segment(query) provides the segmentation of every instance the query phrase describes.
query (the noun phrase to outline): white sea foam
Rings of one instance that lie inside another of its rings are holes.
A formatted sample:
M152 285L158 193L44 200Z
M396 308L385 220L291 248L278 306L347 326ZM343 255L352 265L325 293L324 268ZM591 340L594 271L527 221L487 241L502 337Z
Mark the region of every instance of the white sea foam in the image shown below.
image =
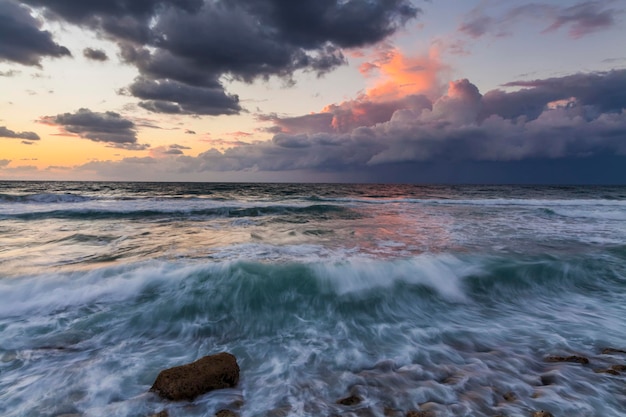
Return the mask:
M170 281L181 279L180 270L174 265L168 265L161 263L154 263L146 265L117 267L98 269L85 272L67 273L56 273L29 277L0 280L0 292L4 301L0 304L0 317L13 317L25 314L41 314L94 303L115 303L134 297L147 286L166 280Z
M398 283L404 283L428 286L450 301L465 301L466 297L461 287L462 279L480 268L476 265L470 265L451 255L422 255L408 259L382 261L369 258L353 258L341 262L329 263L317 263L314 267L318 276L339 294L357 293L378 288L387 288Z

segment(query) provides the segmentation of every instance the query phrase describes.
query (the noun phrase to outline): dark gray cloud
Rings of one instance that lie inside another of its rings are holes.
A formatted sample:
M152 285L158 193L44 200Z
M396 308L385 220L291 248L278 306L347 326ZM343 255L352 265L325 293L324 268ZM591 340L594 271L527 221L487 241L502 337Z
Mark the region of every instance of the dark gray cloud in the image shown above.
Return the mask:
M193 86L216 88L223 88L215 72L207 71L205 69L195 66L191 60L175 56L168 52L163 50L157 50L151 53L148 49L129 44L121 44L121 58L127 63L135 65L144 77L150 79L173 79L186 84Z
M245 81L275 75L289 77L295 70L302 69L323 73L346 62L339 48L356 47L376 43L392 33L408 19L416 16L418 10L407 0L368 1L308 0L293 2L281 0L236 0L232 1L207 1L197 13L191 15L177 8L170 8L162 14L154 29L158 37L154 43L175 57L187 59L196 66L214 74L229 74Z
M355 47L378 42L394 32L409 19L414 18L419 11L410 1L401 0L371 1L366 2L351 0L340 1L334 0L306 0L295 2L284 0L234 0L252 15L257 16L268 25L276 28L285 35L290 35L293 43L308 48L317 46L329 41L341 47Z
M111 146L131 150L138 150L147 149L146 145L137 144L136 129L135 124L131 121L114 112L93 112L89 109L81 108L77 112L60 114L56 116L48 116L43 118L42 122L47 124L61 127L65 132L77 135L82 138L91 140L97 142L107 143Z
M7 166L11 163L11 160L7 159L0 159L0 169Z
M22 2L35 7L39 7L44 9L48 18L54 18L98 30L102 33L116 38L127 39L139 42L147 42L151 36L149 26L152 18L162 9L168 7L174 7L190 12L197 10L202 4L203 0L128 0L106 1L62 0L22 0Z
M126 90L144 101L141 106L154 112L213 115L238 113L242 110L236 97L226 93L220 80L225 76L247 82L277 76L290 81L295 71L302 70L323 74L346 62L342 49L373 44L386 38L420 12L409 0L302 0L295 2L282 0L122 0L111 2L86 2L82 0L22 0L27 4L42 8L49 17L66 20L92 29L119 42L123 61L137 67L142 77Z
M40 66L42 57L54 57L71 56L70 51L65 47L58 44L54 41L50 32L41 30L42 23L33 17L28 8L12 0L0 0L0 61L7 61L32 66Z
M16 132L7 128L4 126L0 126L0 138L23 139L31 141L35 141L40 140L39 135L34 132Z
M139 77L128 89L130 94L146 101L139 102L140 106L150 111L162 113L181 114L219 115L224 114L237 114L242 110L239 104L238 95L228 95L222 88L196 87L172 80L151 80Z
M512 8L502 15L494 16L488 14L484 5L479 6L467 15L465 21L460 25L459 31L473 38L478 38L487 34L498 36L504 36L510 34L511 27L518 21L527 20L541 21L544 25L543 33L551 32L563 28L567 29L569 36L573 38L578 38L602 30L609 28L619 23L617 17L626 11L626 7L616 8L611 7L615 2L611 0L595 0L591 1L583 1L571 6L564 6L547 3L532 3Z
M85 48L83 51L83 55L88 59L90 60L103 62L108 60L109 59L105 51L97 49L89 48Z

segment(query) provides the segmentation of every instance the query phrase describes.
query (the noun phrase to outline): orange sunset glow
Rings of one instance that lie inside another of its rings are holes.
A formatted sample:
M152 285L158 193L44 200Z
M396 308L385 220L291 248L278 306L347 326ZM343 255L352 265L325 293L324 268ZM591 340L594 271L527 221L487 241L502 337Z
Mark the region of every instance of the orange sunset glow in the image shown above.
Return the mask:
M376 60L361 65L360 69L362 74L371 75L375 70L380 74L373 83L373 87L369 88L366 94L371 100L384 101L395 100L413 94L424 94L431 98L437 98L442 91L442 80L446 80L450 68L440 61L440 50L433 46L426 55L408 55L396 48L380 53Z

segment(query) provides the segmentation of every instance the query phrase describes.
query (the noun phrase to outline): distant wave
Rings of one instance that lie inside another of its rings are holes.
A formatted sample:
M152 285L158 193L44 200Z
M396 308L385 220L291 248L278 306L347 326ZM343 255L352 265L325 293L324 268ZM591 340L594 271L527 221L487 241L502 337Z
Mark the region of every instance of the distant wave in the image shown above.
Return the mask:
M388 204L414 204L437 205L459 205L482 206L554 206L558 207L563 206L612 206L626 208L626 200L602 199L542 199L514 198L510 199L494 198L469 199L445 198L419 198L421 199L410 198L331 198L315 196L306 197L306 200L315 202L340 203L351 203L381 205Z
M254 206L250 207L230 206L181 210L172 207L151 209L122 207L108 210L87 208L40 211L0 215L0 218L16 218L24 220L38 220L51 218L58 219L96 220L101 219L135 219L159 217L166 215L173 220L182 217L223 217L228 218L259 217L275 215L304 215L316 218L327 216L334 218L343 217L358 218L359 214L350 209L336 205L324 204L316 204L308 206L273 205L269 206Z
M0 194L0 203L35 203L39 204L58 203L75 203L96 200L96 198L69 193L58 194L52 193L37 193L33 194L19 195L4 194Z

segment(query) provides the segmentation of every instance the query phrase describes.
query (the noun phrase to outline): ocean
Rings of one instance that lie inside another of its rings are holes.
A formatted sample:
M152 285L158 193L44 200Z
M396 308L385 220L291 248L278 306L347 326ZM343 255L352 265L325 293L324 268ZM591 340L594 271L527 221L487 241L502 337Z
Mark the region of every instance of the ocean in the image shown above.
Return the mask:
M527 416L540 409L558 416L626 416L626 357L626 325L626 187L444 186L402 185L37 182L0 182L0 415L7 417L38 416L65 417L100 416L145 417L166 409L170 416L212 416L220 409L231 409L241 416L403 416L412 409L436 416ZM236 355L242 374L237 387L208 393L191 402L167 402L148 391L160 370L223 351ZM554 356L586 356L588 364L550 360ZM338 400L351 396L361 399L352 405L339 405Z

